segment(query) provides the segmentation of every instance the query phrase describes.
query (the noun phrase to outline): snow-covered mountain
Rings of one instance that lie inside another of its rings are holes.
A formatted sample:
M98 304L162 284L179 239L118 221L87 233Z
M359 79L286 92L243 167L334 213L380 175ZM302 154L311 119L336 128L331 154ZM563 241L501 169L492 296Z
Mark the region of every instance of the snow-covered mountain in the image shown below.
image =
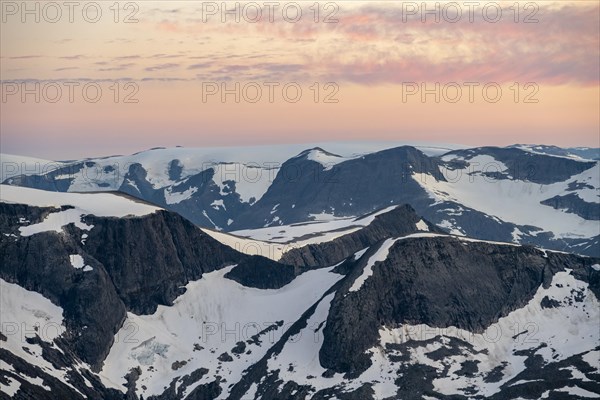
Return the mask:
M280 262L243 254L220 242L232 243L236 236L200 229L176 214L125 195L106 193L62 193L2 185L0 189L0 250L3 260L1 272L0 398L34 399L268 399L547 398L596 397L600 392L600 330L600 259L524 246L449 235L406 205L388 207L360 218L344 218L313 224L325 234L307 238L305 225L286 227L292 245L281 251Z
M76 194L51 192L1 185L0 190L0 252L3 259L0 284L2 295L2 357L3 390L22 388L22 395L37 398L123 398L121 382L111 383L111 372L97 374L106 363L112 347L119 342L119 330L134 326L128 323L133 317L152 314L164 306L170 306L187 290L186 285L201 279L205 273L217 270L232 277L225 280L233 285L246 285L272 289L291 282L296 275L296 268L279 264L262 257L244 255L218 242L178 215L121 195L105 193ZM248 280L243 273L248 269L265 272ZM124 333L121 340L130 343ZM111 390L116 385L119 391Z
M504 148L489 147L462 149L449 146L405 146L386 148L390 143L360 144L355 143L302 150L302 145L266 147L189 149L185 148L155 149L131 155L41 165L39 161L2 158L5 184L65 192L119 191L176 212L200 226L218 232L227 232L261 241L284 243L301 234L304 225L307 236L344 224L365 214L393 205L409 204L421 215L448 232L486 240L509 241L590 255L600 255L600 161L590 159L595 149L561 149L550 146L517 145ZM275 249L263 254L272 258L281 251Z
M116 156L67 162L56 162L10 155L2 155L2 182L48 190L79 192L104 191L122 191L177 211L199 225L219 230L229 230L236 217L262 198L268 190L286 161L304 150L306 145L286 145L282 146L259 146L239 148L157 148L127 156ZM337 163L355 158L393 146L391 142L328 144L344 157L321 151L308 152L307 159L319 165L327 164L329 168ZM441 145L437 146L423 145L418 147L428 154L442 154L458 146ZM282 172L286 177L295 171L286 170Z
M565 157L574 159L593 160L597 161L600 160L600 148L581 147L561 148L556 146L540 145L533 145L517 144L508 147L517 148L534 153Z

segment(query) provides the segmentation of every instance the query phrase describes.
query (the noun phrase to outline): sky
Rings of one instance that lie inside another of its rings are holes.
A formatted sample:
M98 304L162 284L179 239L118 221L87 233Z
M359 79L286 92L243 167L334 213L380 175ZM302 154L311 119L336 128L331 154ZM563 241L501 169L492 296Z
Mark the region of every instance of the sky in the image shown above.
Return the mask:
M600 146L600 1L478 2L343 1L333 2L240 2L224 7L222 2L180 1L80 1L70 8L65 2L1 1L1 152L53 159L62 159L130 153L158 146L220 146L370 140L458 143L468 145L507 145L517 143L553 144L563 146Z

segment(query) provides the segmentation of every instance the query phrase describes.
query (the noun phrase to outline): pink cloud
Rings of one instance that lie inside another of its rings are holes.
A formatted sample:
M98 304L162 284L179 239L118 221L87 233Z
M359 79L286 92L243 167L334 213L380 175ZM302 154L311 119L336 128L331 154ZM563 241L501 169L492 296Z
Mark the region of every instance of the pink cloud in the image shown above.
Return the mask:
M284 22L234 23L223 25L219 21L215 23L160 21L158 29L181 33L210 32L215 40L234 36L243 37L252 34L267 37L267 43L286 48L289 53L283 57L301 56L294 64L304 64L302 77L318 75L327 79L364 83L383 82L421 81L485 80L504 82L528 80L543 84L574 84L588 86L598 85L600 65L600 9L598 4L555 7L542 6L534 16L540 22L527 24L522 21L530 13L521 10L518 23L513 22L514 15L505 10L503 19L496 23L487 22L479 15L472 24L465 14L457 24L442 20L437 24L431 15L424 24L420 15L405 17L400 6L382 5L368 5L343 9L345 3L340 3L339 22L334 24L314 23L310 17L293 24ZM317 53L295 51L298 45L307 40L321 41ZM290 80L298 77L298 70L288 72ZM228 70L224 60L220 60L220 71ZM261 69L258 65L249 69Z

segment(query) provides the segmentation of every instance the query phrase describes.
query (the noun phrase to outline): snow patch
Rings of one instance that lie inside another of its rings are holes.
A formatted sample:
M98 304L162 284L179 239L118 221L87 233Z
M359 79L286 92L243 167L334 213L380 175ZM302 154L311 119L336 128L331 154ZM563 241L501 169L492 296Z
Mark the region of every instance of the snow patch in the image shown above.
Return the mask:
M460 178L451 182L439 181L432 175L420 173L411 176L428 194L438 204L445 201L458 203L504 221L520 225L529 225L539 227L544 231L553 233L556 238L587 238L596 236L598 232L597 221L584 219L576 214L565 212L540 203L555 196L575 193L585 201L592 203L600 203L598 183L600 179L600 164L598 163L593 167L565 181L552 184L538 184L528 181L513 179L496 179L485 175L486 173L505 172L507 167L490 156L479 156L471 158L469 167L452 172ZM584 183L592 188L585 187L574 192L568 190L569 184Z
M235 192L239 194L241 202L253 203L259 200L267 191L271 185L279 169L278 163L266 163L262 165L253 162L247 163L231 162L233 163L217 163L210 166L214 170L213 180L217 186L219 186L221 195L228 195L230 187L226 182L231 181L235 182Z
M582 359L592 367L600 370L600 351L596 350L589 352L582 356Z
M398 239L387 239L380 247L375 254L370 257L366 265L363 270L362 274L356 279L352 285L349 290L351 292L360 290L360 289L368 278L373 274L372 268L376 262L382 262L386 260L388 256L389 251L392 246Z
M85 265L83 257L79 255L70 255L69 258L70 258L70 262L73 268L78 269L82 269L84 266Z
M213 225L215 229L219 231L223 229L222 228L216 225L213 220L209 217L205 209L204 211L203 209L202 213L204 217L208 219L209 222Z
M307 326L294 336L294 340L288 340L279 354L276 354L269 359L267 367L270 371L279 371L279 378L285 381L306 382L308 377L307 372L315 378L310 379L310 384L319 388L330 384L329 380L320 376L326 371L321 365L319 359L319 353L323 339L323 333L331 304L334 297L335 293L331 293L322 299L317 306L314 312L307 321Z
M39 207L59 207L68 205L72 206L81 211L82 215L91 214L101 217L114 217L141 216L153 213L161 208L148 205L144 203L138 202L117 194L107 193L75 193L53 192L16 186L4 185L0 185L0 201L6 203L26 204Z
M437 224L440 227L448 230L450 234L460 236L465 236L465 233L460 230L460 228L456 227L455 228L455 224L447 220L442 220L441 222Z
M223 200L216 200L211 203L211 207L216 210L218 210L221 208L224 210L226 210L226 208Z
M367 252L369 248L368 247L364 249L359 251L354 254L354 260L358 260L359 259Z
M521 241L521 238L524 233L522 231L521 232L519 228L515 227L512 232L512 238L513 242L518 243Z
M594 393L579 387L575 386L573 387L568 387L561 389L556 390L556 392L567 393L571 395L576 397L587 398L597 399L598 397L598 393Z
M351 158L345 158L334 154L328 153L320 149L314 149L305 154L308 160L314 161L322 165L326 171L332 169L336 165L345 161L349 160Z
M421 219L420 221L416 223L416 228L421 231L429 231L429 228L427 224Z
M287 225L274 226L257 229L253 229L230 232L235 235L259 241L286 244L286 251L295 248L310 244L316 244L330 241L347 234L355 232L372 223L377 216L391 211L398 207L394 205L377 211L367 216L357 218L355 217L335 217L334 215L325 213L310 215L311 221Z
M167 187L164 191L165 202L168 204L177 204L192 197L192 195L198 191L198 187L191 187L182 192L173 192L173 187Z
M6 384L0 383L0 389L9 396L12 397L17 393L21 385L20 382L13 378L7 376L6 378L8 382L7 386Z
M39 223L31 225L19 227L19 229L21 236L30 236L41 232L52 231L59 233L61 233L64 226L73 223L78 229L90 231L94 225L89 225L81 221L83 214L81 209L76 208L57 212L53 212L47 215L43 221Z
M258 255L269 258L276 261L279 260L288 246L282 244L263 241L237 236L230 234L207 229L200 229L205 233L221 243L230 247L244 254L251 255Z
M27 290L16 284L10 283L0 279L0 325L7 340L2 343L2 348L21 358L26 362L40 368L46 373L58 379L68 386L77 391L70 383L66 370L56 368L42 357L42 349L39 345L26 343L27 351L23 349L25 339L36 335L42 340L46 342L57 351L61 351L53 342L66 331L64 324L62 308L53 304L50 300L36 292ZM38 384L46 389L39 380L22 375L22 379L31 379L33 384ZM12 366L5 368L7 364L0 361L0 370L13 370ZM81 367L89 370L89 365L81 363ZM37 326L37 331L33 328Z
M137 394L146 397L162 393L175 377L186 375L201 367L207 368L209 372L200 380L187 388L186 395L198 385L209 382L217 375L228 378L219 399L227 399L229 383L238 381L247 367L260 360L267 351L284 332L342 276L331 272L334 267L306 272L281 289L265 290L246 287L223 276L235 266L231 266L220 270L204 274L200 280L186 284L186 293L177 298L171 307L159 305L155 313L151 315L136 315L128 312L126 321L117 335L122 340L115 340L100 375L106 385L124 391L125 376L131 368L141 366L143 372L137 384ZM186 364L175 371L172 367L174 360L186 360ZM245 342L245 350L237 353L232 351L241 342ZM233 360L227 363L218 359L226 352ZM267 327L271 327L271 332L258 334Z

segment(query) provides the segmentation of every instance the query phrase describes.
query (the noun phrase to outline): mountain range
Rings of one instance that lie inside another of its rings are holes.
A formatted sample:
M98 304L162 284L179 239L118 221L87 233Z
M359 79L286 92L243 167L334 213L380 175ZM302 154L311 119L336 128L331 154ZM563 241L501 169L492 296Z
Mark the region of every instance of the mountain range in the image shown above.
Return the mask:
M64 162L22 161L17 157L5 157L3 164L4 184L64 192L119 191L180 214L198 226L218 231L255 235L262 229L282 230L294 224L355 218L391 205L410 204L420 215L450 233L480 239L528 244L586 255L598 255L600 250L600 168L597 149L560 149L555 147L516 145L505 148L487 147L449 150L443 147L422 147L402 146L360 153L358 145L337 146L347 153L340 155L316 147L288 157L285 150L265 147L221 149L158 148L128 156L119 156Z
M0 351L0 399L442 399L593 398L600 395L600 196L600 167L594 149L561 149L545 146L516 145L508 147L456 148L401 146L356 153L356 147L289 149L271 157L270 149L154 149L133 155L55 162L3 155L3 183L0 187L1 320Z

